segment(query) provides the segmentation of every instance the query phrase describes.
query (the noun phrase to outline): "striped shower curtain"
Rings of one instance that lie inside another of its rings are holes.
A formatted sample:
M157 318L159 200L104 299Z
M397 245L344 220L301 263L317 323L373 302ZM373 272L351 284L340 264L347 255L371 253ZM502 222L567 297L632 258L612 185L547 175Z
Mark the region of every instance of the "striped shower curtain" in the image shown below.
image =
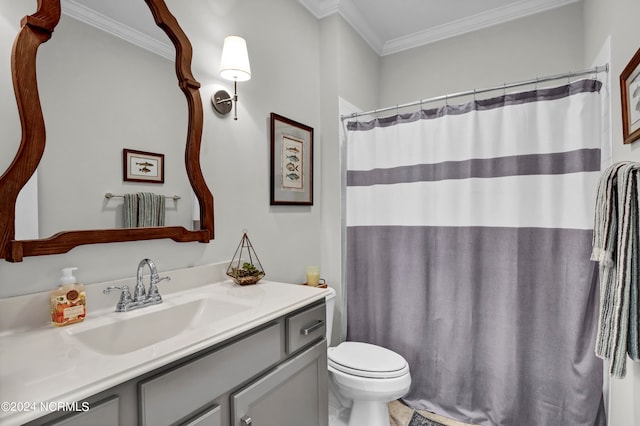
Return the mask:
M597 265L590 261L595 193L601 168L601 81L583 80L557 87L541 89L367 121L347 122L347 172L346 205L348 340L372 342L394 350L409 360L413 384L404 399L408 405L474 424L509 426L568 426L605 424L602 391L602 363L594 354L598 300Z

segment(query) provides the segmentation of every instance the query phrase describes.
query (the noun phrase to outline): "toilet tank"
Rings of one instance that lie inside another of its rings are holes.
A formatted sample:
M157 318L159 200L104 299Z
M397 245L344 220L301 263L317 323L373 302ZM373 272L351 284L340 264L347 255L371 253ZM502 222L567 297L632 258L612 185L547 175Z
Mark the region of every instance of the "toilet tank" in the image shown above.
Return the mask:
M332 333L333 318L335 303L336 293L335 289L329 287L327 288L331 293L325 297L326 305L326 333L327 345L329 346L331 341Z

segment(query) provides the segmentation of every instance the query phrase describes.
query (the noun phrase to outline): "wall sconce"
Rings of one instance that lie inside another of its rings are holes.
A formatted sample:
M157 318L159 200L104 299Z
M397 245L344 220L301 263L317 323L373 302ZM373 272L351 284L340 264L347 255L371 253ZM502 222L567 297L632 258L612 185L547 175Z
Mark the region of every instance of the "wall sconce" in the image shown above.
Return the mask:
M245 39L237 36L229 36L224 39L222 54L219 71L220 76L225 79L234 82L234 94L232 98L226 90L218 91L212 95L212 103L215 110L222 115L225 115L231 111L232 104L235 106L234 111L234 120L237 120L237 103L238 99L237 92L237 81L248 81L251 77L250 66Z

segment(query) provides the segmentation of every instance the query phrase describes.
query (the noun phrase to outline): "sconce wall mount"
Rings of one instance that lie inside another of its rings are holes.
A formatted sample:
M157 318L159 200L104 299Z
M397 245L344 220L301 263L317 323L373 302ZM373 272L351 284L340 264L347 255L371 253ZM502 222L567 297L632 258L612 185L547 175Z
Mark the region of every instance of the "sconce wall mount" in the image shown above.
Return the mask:
M219 114L224 115L228 114L231 111L233 102L234 100L226 90L218 90L213 94L211 99L213 107Z

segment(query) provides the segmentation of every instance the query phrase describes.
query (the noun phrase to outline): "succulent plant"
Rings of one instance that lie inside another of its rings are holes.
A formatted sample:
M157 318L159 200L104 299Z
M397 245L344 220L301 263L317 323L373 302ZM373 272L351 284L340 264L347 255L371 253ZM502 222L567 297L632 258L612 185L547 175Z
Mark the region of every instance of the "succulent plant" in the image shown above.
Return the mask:
M247 262L243 262L242 268L237 268L233 267L231 275L235 276L237 278L253 276L258 276L264 273L257 268L251 263Z

